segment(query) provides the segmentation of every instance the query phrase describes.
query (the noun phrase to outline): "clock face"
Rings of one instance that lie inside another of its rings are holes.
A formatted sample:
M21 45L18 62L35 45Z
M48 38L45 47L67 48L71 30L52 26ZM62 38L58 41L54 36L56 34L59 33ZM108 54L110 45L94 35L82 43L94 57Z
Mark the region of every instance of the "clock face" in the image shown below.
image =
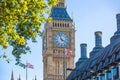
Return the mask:
M59 47L66 47L69 43L69 39L68 35L62 32L57 33L54 37L54 43Z

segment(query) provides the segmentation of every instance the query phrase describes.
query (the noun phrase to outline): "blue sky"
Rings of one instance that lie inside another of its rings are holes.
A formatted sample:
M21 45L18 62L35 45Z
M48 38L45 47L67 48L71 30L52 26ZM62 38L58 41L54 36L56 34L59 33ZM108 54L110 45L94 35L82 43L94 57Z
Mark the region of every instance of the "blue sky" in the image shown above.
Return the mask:
M95 44L94 32L97 31L102 31L103 33L102 39L103 41L103 45L104 47L110 43L110 39L113 35L116 30L117 27L116 22L116 14L119 13L120 13L120 0L66 0L67 4L67 10L69 14L72 18L73 15L73 19L75 23L76 31L75 37L76 49L76 53L75 62L79 59L80 55L80 44L83 43L87 43L87 52L89 57L89 52L91 51ZM29 44L31 47L31 49L32 53L27 55L22 55L22 62L25 63L26 61L26 60L34 65L34 69L28 69L28 80L32 80L36 74L37 78L37 80L43 80L43 71L42 54L42 43L41 38L37 38L38 41L39 42L34 44L30 42ZM14 76L15 80L18 78L19 74L21 75L21 79L24 80L25 80L25 69L20 68L22 67L16 66L14 65L15 61L14 62L14 57L10 55L11 60L12 60L10 64L7 63L4 59L0 59L0 80L10 80L11 76L11 71L13 70L14 72ZM12 48L10 48L6 50L8 54L12 54L11 53ZM0 51L1 54L3 52L1 48Z

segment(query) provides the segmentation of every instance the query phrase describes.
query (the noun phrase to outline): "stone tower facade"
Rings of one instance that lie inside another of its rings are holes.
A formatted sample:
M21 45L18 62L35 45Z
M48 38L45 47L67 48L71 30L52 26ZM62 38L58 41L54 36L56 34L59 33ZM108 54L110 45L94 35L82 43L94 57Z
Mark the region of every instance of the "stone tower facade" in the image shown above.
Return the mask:
M59 4L53 7L51 12L50 17L52 17L52 22L46 22L43 33L42 41L43 45L42 43L43 49L42 48L43 62L43 66L44 70L43 73L44 79L42 80L63 80L71 73L68 71L66 71L66 68L73 68L74 66L75 47L75 31L73 23L73 21L68 14L66 10L65 1L66 0L59 0ZM71 55L65 55L64 52L65 49L73 51Z

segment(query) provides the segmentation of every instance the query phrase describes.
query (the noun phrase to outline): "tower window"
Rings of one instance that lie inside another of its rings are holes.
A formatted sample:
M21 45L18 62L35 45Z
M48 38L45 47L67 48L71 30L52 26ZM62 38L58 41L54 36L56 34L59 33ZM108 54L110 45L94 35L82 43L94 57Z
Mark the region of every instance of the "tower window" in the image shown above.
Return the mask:
M67 27L69 27L69 23L68 22Z
M53 50L53 53L55 53L55 50Z
M54 21L53 23L53 28L54 26Z
M60 22L60 28L62 26Z
M58 26L59 28L59 24L58 22Z
M56 26L57 26L56 22L55 25Z
M64 28L64 23L63 26Z
M60 50L57 52L60 53Z
M66 28L66 24L65 22L65 26Z

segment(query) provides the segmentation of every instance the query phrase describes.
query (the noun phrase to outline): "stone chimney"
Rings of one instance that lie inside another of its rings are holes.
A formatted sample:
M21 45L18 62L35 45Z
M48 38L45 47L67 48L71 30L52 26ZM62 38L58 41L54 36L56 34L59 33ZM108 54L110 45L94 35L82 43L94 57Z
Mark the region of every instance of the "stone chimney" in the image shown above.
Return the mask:
M80 54L81 56L77 62L76 61L76 66L80 65L80 64L88 59L87 56L87 44L83 43L81 45L80 43L81 53Z
M117 31L118 31L120 31L120 19L120 14L118 14L116 15L117 21ZM119 32L119 36L120 34L120 32Z
M116 42L116 39L120 38L120 14L118 14L116 15L117 23L117 31L113 34L115 35L111 37L111 43Z
M91 57L96 53L103 48L102 45L102 32L100 31L96 31L95 34L95 46L91 52L90 53L90 57Z
M87 58L87 52L86 47L87 49L87 44L84 43L80 45L81 49L81 53L79 54L81 54L81 58Z
M102 47L102 32L101 31L97 31L96 33L95 31L95 47Z

